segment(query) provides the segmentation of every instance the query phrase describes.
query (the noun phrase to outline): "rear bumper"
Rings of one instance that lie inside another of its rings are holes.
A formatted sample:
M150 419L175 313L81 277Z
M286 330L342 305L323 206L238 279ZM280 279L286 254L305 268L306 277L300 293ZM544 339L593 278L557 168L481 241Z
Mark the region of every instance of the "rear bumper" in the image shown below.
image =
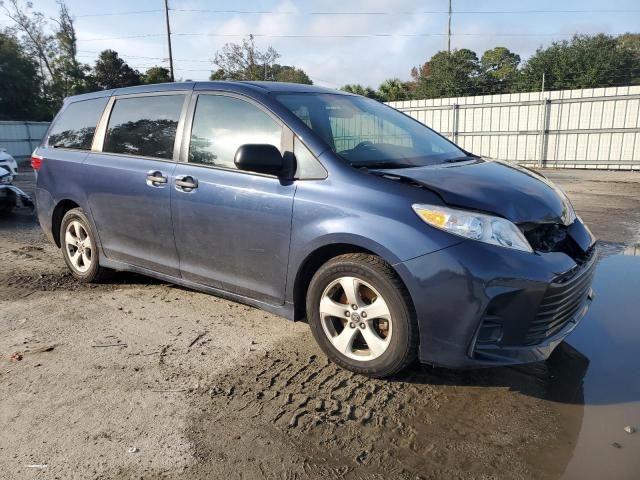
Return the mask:
M558 344L571 332L586 313L592 300L591 281L597 258L597 251L593 247L588 259L579 265L566 254L558 252L532 254L469 241L403 263L396 266L409 290L416 310L420 332L420 362L453 368L472 368L533 362L546 359Z

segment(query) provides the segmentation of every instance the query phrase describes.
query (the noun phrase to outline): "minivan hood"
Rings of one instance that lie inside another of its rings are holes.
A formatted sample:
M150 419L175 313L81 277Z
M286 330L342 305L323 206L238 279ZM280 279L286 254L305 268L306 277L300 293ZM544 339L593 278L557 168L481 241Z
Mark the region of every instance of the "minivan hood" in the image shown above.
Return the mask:
M415 182L435 192L450 206L493 213L503 217L515 223L566 223L571 216L572 209L565 197L553 184L537 173L518 166L499 161L479 159L468 162L420 167L375 170L376 172Z

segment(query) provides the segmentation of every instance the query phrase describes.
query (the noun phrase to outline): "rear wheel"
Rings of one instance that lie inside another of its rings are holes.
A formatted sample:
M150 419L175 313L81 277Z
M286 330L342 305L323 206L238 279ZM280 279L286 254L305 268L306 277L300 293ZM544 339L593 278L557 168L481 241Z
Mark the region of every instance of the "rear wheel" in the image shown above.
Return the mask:
M67 212L63 217L60 230L60 243L62 247L63 255L65 261L70 271L74 277L84 282L91 282L98 281L104 277L107 271L102 267L99 266L99 254L96 241L95 236L91 228L90 223L83 211L78 207Z
M374 377L386 377L398 372L416 359L418 344L418 330L411 302L404 286L390 265L377 256L365 254L347 254L334 258L321 267L312 278L307 295L307 314L313 335L322 349L332 361L346 369Z

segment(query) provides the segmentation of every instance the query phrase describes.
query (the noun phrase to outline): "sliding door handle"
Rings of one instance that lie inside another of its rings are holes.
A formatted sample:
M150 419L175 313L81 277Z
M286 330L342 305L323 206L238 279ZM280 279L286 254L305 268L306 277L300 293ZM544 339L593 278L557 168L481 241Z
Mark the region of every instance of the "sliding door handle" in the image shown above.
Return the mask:
M197 179L187 175L188 176L177 176L175 181L176 189L179 191L190 192L198 188L198 183Z
M158 171L151 171L147 173L146 180L147 185L154 187L159 187L163 186L168 183L168 177L163 174L162 172Z

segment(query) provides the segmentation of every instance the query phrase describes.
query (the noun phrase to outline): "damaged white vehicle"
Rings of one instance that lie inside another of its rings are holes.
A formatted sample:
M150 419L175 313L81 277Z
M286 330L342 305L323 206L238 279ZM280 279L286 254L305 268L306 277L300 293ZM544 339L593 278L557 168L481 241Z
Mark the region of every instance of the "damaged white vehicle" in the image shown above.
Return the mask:
M33 208L33 202L30 196L20 189L13 185L14 178L18 175L18 166L16 160L8 153L6 149L0 147L0 214L5 214L10 212L16 207L22 207Z

